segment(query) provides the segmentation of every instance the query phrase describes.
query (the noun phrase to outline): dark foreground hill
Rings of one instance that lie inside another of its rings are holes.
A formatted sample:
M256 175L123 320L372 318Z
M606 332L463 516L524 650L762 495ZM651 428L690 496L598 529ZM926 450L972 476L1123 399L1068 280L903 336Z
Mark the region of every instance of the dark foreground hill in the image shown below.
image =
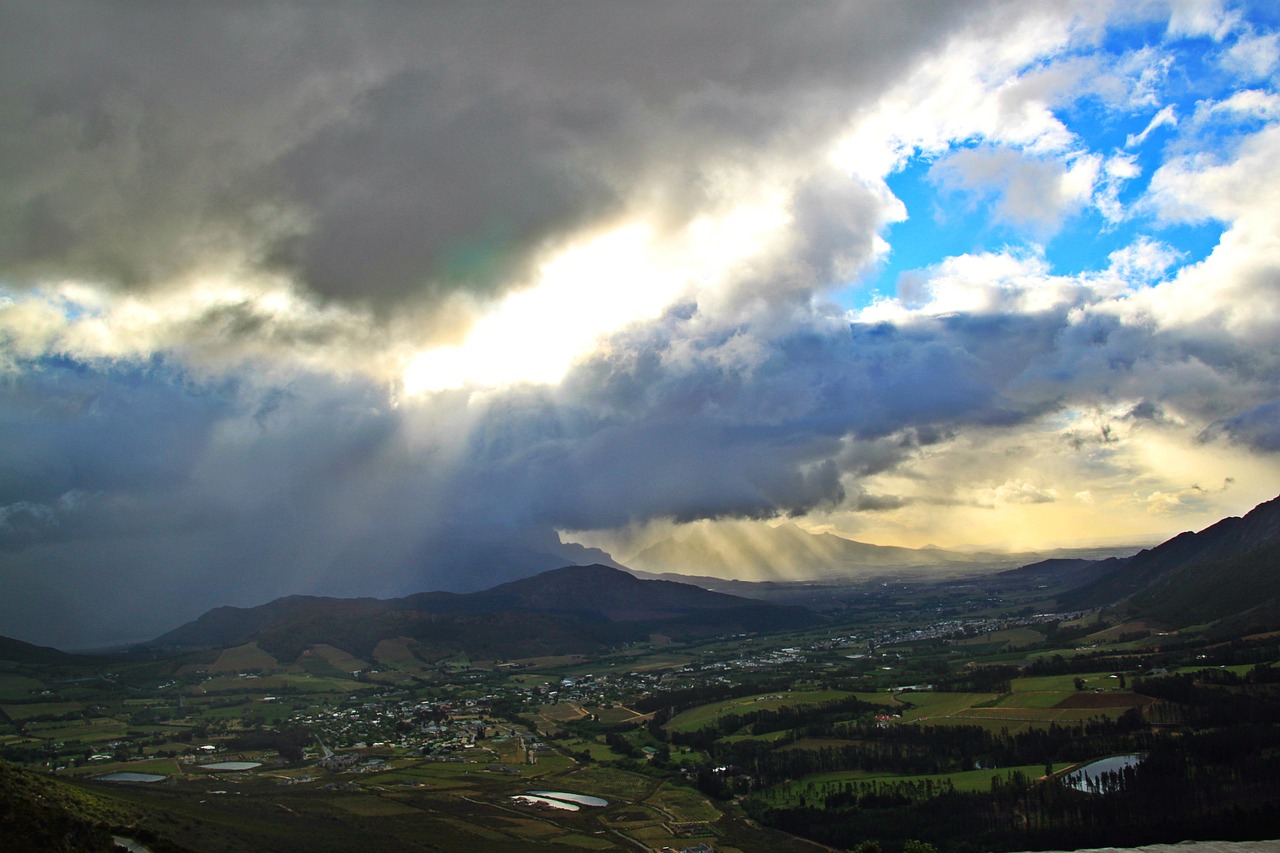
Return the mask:
M12 638L0 636L0 661L33 665L52 666L75 662L81 660L75 656L50 647L36 645Z
M119 850L113 839L114 834L144 838L153 845L157 839L133 825L138 816L120 806L52 776L0 760L0 849L11 851L38 851L76 853ZM179 849L166 845L156 845L155 849L174 850Z
M325 644L366 656L383 640L405 637L439 650L456 649L478 657L507 658L593 651L617 643L648 638L653 632L681 638L803 627L818 618L806 609L767 604L671 581L641 580L626 572L600 565L566 567L471 594L432 592L395 599L344 599L300 596L282 598L255 608L220 607L154 640L152 647L229 647L253 641L280 659L293 659L311 645Z
M1058 599L1064 609L1116 606L1135 616L1143 616L1174 627L1226 620L1238 626L1254 622L1259 629L1280 627L1280 497L1257 506L1243 517L1229 517L1201 531L1183 533L1155 547L1126 558L1101 561L1091 567L1094 577Z

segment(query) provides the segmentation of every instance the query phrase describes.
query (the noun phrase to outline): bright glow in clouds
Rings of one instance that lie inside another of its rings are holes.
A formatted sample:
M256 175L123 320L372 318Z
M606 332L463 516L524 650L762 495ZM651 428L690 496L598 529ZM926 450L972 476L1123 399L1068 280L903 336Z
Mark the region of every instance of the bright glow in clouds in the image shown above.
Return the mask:
M653 319L683 295L722 283L725 275L739 263L767 250L789 218L777 204L742 207L723 217L704 216L694 221L680 234L665 240L644 224L628 224L563 251L542 266L533 287L510 294L476 321L460 344L431 347L413 357L403 371L403 393L409 397L470 386L495 387L519 383L556 384L575 361L593 350L599 339L634 322Z
M557 383L574 359L588 350L594 340L632 320L653 316L673 297L681 282L668 275L661 275L652 262L652 231L642 225L632 225L615 230L567 251L542 267L537 285L511 294L477 321L460 344L435 347L415 356L404 370L403 391L408 396L459 388L465 385L499 386L518 382Z

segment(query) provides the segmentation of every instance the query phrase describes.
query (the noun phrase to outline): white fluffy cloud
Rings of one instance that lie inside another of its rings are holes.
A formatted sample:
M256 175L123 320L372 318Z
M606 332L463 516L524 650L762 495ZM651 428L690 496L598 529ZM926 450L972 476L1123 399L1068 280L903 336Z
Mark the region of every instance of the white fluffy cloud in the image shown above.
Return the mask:
M1011 149L965 149L947 155L934 164L930 174L946 190L967 191L979 197L993 193L996 220L1025 229L1038 236L1049 236L1057 230L1063 218L1081 207L1091 198L1100 169L1100 158L1095 155L1083 154L1066 161L1031 158Z

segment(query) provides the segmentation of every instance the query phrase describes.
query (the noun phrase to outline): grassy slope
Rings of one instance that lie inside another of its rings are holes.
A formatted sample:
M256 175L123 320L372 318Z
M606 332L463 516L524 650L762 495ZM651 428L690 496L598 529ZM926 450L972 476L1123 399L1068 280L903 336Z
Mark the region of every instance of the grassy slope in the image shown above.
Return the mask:
M0 761L0 850L75 851L112 851L112 828L130 826L137 817L130 811L46 774Z

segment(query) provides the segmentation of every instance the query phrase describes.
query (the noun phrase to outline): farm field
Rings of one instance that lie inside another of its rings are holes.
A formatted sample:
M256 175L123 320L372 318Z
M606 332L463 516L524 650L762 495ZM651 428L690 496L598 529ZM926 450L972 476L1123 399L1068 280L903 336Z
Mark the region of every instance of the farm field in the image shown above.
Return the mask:
M0 673L0 702L9 702L26 700L46 689L44 682L28 676L21 675Z
M1003 630L991 632L957 641L954 646L964 649L978 647L995 651L1003 649L1018 649L1026 647L1042 640L1042 634L1030 628L1012 628Z
M812 690L752 696L700 706L681 713L667 723L666 728L675 731L692 731L708 725L725 716L765 710L773 711L783 707L797 707L822 703L855 696L854 692L827 690Z
M280 669L282 665L272 655L258 647L256 643L246 643L246 644L224 650L207 670L211 673L235 673L257 671L270 671Z
M36 702L24 704L12 704L0 705L0 710L13 721L24 721L46 716L53 717L75 714L83 711L85 707L81 702Z
M901 722L931 722L936 724L940 721L970 712L978 705L993 703L999 698L999 694L989 693L978 694L970 693L911 692L895 694L898 702L905 706L901 712Z

